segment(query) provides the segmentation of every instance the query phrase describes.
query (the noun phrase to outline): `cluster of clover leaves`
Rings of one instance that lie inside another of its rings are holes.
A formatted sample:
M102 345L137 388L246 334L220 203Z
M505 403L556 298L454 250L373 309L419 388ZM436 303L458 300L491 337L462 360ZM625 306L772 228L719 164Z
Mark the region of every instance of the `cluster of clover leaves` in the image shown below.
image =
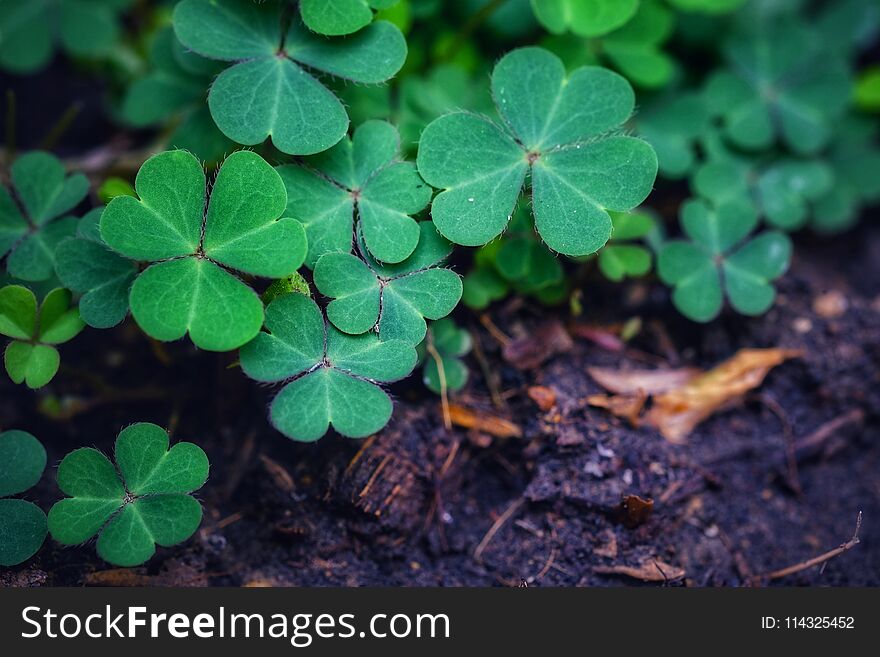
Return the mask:
M101 559L118 566L141 565L155 553L156 545L171 546L187 540L199 526L202 515L201 504L189 494L202 487L208 478L209 464L204 452L193 443L179 442L169 449L169 435L164 429L150 423L138 423L125 428L118 436L115 448L115 465L98 450L91 448L77 449L68 454L58 466L57 485L67 497L52 506L47 516L35 503L18 497L36 485L41 478L47 462L47 454L39 440L25 431L11 430L0 434L0 566L14 566L30 558L41 548L48 532L62 545L79 545L98 535L97 550Z

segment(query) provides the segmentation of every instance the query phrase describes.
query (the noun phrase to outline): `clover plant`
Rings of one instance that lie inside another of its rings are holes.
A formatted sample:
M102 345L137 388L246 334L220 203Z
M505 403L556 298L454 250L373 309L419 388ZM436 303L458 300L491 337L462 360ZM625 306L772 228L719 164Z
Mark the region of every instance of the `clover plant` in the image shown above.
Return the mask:
M381 340L399 340L414 346L424 339L426 328L425 318L438 320L450 313L461 298L462 284L459 275L440 266L451 251L449 243L438 234L431 222L421 222L418 226L420 234L418 244L410 257L398 264L381 264L367 255L363 260L354 255L346 253L326 253L316 262L313 281L320 292L331 299L327 307L327 319L340 331L355 335L377 328Z
M304 158L304 166L288 165L277 168L287 188L287 215L300 218L305 228L309 244L307 263L312 267L324 253L351 250L356 225L370 254L380 262L399 263L411 255L418 244L420 233L418 223L410 216L426 208L431 198L431 190L420 177L413 164L400 159L400 140L396 128L385 121L368 121L357 128L351 139L344 138L334 146L321 154Z
M121 31L119 13L131 4L132 0L0 0L0 67L16 73L31 73L48 65L57 44L72 57L94 57L108 54L116 42Z
M561 33L569 30L582 37L595 37L612 31L626 24L635 14L639 5L639 0L530 0L537 20L551 33Z
M4 352L4 362L7 373L15 384L25 383L31 389L43 387L53 379L59 367L60 356L56 346L71 340L85 327L77 308L70 308L71 294L68 290L57 288L48 293L38 308L36 297L30 289L17 285L9 285L0 289L0 333L12 339Z
M755 210L746 203L734 200L712 207L703 201L691 200L683 206L681 216L682 227L689 240L673 240L664 245L658 255L658 273L663 281L674 287L673 302L684 315L698 322L710 321L719 314L725 297L738 312L747 315L757 315L766 311L773 303L775 291L771 283L787 270L791 254L791 242L783 232L767 231L747 240L758 221Z
M52 155L42 152L30 152L16 159L10 170L13 193L0 185L0 258L6 255L6 269L11 276L27 281L42 281L50 278L54 271L54 250L58 243L76 232L77 219L66 215L78 205L87 194L89 184L85 176L79 173L68 176L61 162Z
M417 160L420 174L429 184L442 190L432 202L432 219L440 234L455 243L471 246L485 244L505 230L528 173L531 177L531 196L537 231L551 249L567 255L585 255L599 250L611 235L611 220L607 210L628 211L643 201L651 189L657 172L657 156L645 141L615 133L633 112L634 96L629 84L618 75L598 67L582 67L567 76L562 61L545 49L531 47L514 50L499 61L492 74L492 92L504 126L484 117L462 112L448 114L433 121L422 134Z
M34 486L40 479L45 468L47 457L43 445L32 435L23 431L11 430L0 433L0 566L8 567L22 563L34 555L42 545L47 533L46 515L37 505L27 500L9 497L23 493Z
M211 86L208 101L211 114L219 129L232 140L245 145L258 145L270 137L275 147L289 154L313 154L326 150L345 136L349 121L343 104L314 74L326 74L361 83L381 83L392 77L402 66L407 53L406 42L398 29L386 21L375 21L347 37L326 37L313 35L297 18L284 11L291 4L277 0L255 3L250 0L182 0L174 9L174 30L181 43L199 55L233 64L220 73Z
M129 290L139 270L136 263L110 250L103 241L100 234L100 220L104 208L95 208L80 220L75 237L65 239L55 248L56 273L64 286L73 292L81 295L78 303L80 316L86 324L95 328L105 329L119 324L129 312Z
M439 395L444 389L453 392L460 390L465 386L469 377L469 371L462 358L471 352L472 340L469 332L457 326L451 317L432 322L429 326L424 343L419 347L419 359L422 364L422 379L427 388Z
M710 128L710 115L704 96L694 92L676 91L642 108L637 118L639 134L650 143L657 153L660 175L669 179L679 179L691 174L700 161L700 141Z
M111 249L130 259L152 263L134 280L129 298L132 315L145 333L159 340L176 340L188 333L195 345L207 350L222 351L236 349L254 337L262 325L263 307L257 293L235 276L235 272L277 279L296 271L305 259L307 246L304 230L297 220L283 216L288 201L280 175L257 154L240 150L227 158L216 175L208 203L205 174L199 161L186 151L177 150L153 156L139 170L135 185L139 198L120 196L110 201L100 220L100 236Z
M408 375L416 365L416 351L412 344L396 339L381 340L374 332L348 336L327 323L315 302L305 295L293 293L276 298L267 308L265 330L240 350L241 366L248 376L260 382L286 382L270 406L270 420L279 431L293 440L311 442L321 438L331 425L343 436L361 438L380 430L392 416L392 401L378 384L400 379Z
M136 423L122 430L115 443L115 466L104 454L93 448L76 449L63 458L58 468L57 485L67 497L53 505L48 514L48 527L53 539L64 545L78 545L97 535L97 552L102 559L117 566L137 566L152 557L158 545L168 547L183 542L193 535L201 522L202 506L191 494L202 487L208 479L209 465L207 457L201 448L189 442L180 442L169 448L169 434L159 426L148 423Z

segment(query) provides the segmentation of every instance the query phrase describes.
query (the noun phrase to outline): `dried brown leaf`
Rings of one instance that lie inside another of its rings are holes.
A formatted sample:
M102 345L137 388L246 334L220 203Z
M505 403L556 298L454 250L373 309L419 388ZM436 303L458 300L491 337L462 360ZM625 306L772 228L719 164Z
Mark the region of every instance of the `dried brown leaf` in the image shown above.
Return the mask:
M657 428L663 436L672 442L681 442L700 423L715 413L741 400L744 394L760 385L771 369L789 359L801 356L801 351L772 348L768 349L743 349L711 370L693 378L685 384L657 395L653 399L653 405L645 419L647 423Z
M684 569L666 563L658 559L648 558L637 566L618 565L606 566L597 566L593 568L594 572L600 574L621 575L648 582L664 582L683 578L686 574Z
M522 436L522 431L520 427L509 420L477 411L455 404L449 404L449 410L450 418L453 424L501 438L517 438Z
M550 411L556 404L557 397L554 389L549 387L541 386L530 386L527 391L528 395L542 411Z
M624 371L607 368L590 367L586 370L596 382L608 391L619 394L633 394L641 391L650 395L658 394L684 385L700 373L700 369L694 368L662 369L644 370L632 370Z
M628 420L633 427L639 426L640 422L639 417L644 407L648 397L644 390L631 394L612 395L600 394L591 395L585 399L590 406L606 409L614 415Z
M531 335L508 342L503 349L503 356L506 361L515 367L523 370L536 368L544 362L555 355L569 351L573 346L573 341L563 325L558 320L542 323Z

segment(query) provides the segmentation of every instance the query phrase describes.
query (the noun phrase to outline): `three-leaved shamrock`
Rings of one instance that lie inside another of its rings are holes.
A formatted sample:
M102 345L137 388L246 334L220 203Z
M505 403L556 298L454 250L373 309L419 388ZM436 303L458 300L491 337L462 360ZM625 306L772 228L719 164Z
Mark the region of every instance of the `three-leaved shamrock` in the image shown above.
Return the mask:
M55 248L60 241L74 234L78 219L65 215L79 204L88 192L89 183L85 176L79 173L68 176L61 162L50 154L37 151L20 156L11 166L11 180L20 206L5 187L0 186L0 258L7 255L6 268L10 276L27 281L44 281L53 275Z
M303 155L321 152L338 142L346 133L349 121L345 108L338 98L309 71L363 83L381 83L391 78L403 66L407 50L405 41L398 28L386 21L376 21L348 36L327 38L313 34L294 16L285 31L282 27L282 11L289 3L274 0L258 3L247 0L184 0L175 7L173 20L176 36L187 48L204 57L233 63L213 81L208 98L211 114L220 130L230 139L245 145L259 144L271 136L274 146L285 153Z
M365 437L384 427L392 414L392 401L376 383L395 381L408 375L416 365L416 350L412 345L398 340L381 340L373 332L355 336L344 334L326 323L317 304L304 294L292 293L277 298L267 307L265 330L240 350L242 368L249 377L262 382L287 382L270 405L270 420L279 431L293 440L311 442L323 437L331 425L342 435L353 438Z
M331 36L337 36L351 34L370 24L373 19L375 10L387 9L397 4L398 0L300 0L299 5L300 14L305 25L311 30L320 34Z
M76 236L63 240L58 246L55 253L55 266L58 277L66 288L81 295L79 301L80 316L86 324L95 328L105 329L119 324L127 315L129 308L129 290L138 272L136 263L109 249L100 237L100 219L104 208L95 208L80 220Z
M651 189L657 173L657 157L647 142L615 133L631 116L635 97L629 84L621 76L599 67L581 67L567 76L561 60L542 48L527 47L511 51L500 60L492 73L492 94L505 126L498 125L487 118L462 112L448 114L433 121L422 134L417 160L419 171L426 182L441 190L432 203L432 218L440 234L455 243L472 246L484 244L505 231L528 173L531 177L531 194L536 230L551 249L570 256L594 253L606 243L612 231L609 210L628 211L643 201Z
M66 546L85 542L97 534L97 552L102 559L117 566L134 566L145 562L155 553L156 544L166 547L185 541L197 530L202 518L201 504L189 494L202 487L208 478L209 462L203 450L190 442L179 442L169 449L169 435L162 427L147 423L136 423L120 432L115 445L115 465L100 451L90 448L77 449L67 455L58 467L57 482L62 492L69 496L53 505L48 515L48 527L53 538Z
M398 129L385 121L368 121L357 128L351 139L345 138L324 153L302 159L305 166L285 165L277 168L287 189L287 214L300 220L304 225L309 245L307 264L311 268L324 253L347 252L352 249L355 222L371 255L381 262L398 263L410 256L418 244L420 233L418 223L410 216L425 208L431 199L431 189L420 177L413 164L400 160Z
M461 297L462 285L460 277L452 271L439 266L452 250L450 244L439 235L429 221L418 223L420 234L418 245L411 256L399 264L380 264L367 255L363 260L349 253L327 253L318 260L314 270L314 282L320 292L331 299L326 310L329 321L339 330L349 334L362 334L377 327L381 340L400 340L412 345L418 344L425 337L427 319L439 319L452 312Z
M136 176L136 189L140 199L122 195L111 200L100 219L100 237L112 249L132 260L154 263L136 277L129 298L132 315L145 333L159 340L172 341L189 334L194 344L206 350L225 351L240 347L258 333L263 321L263 306L257 294L230 271L277 279L296 271L303 262L307 250L305 233L299 221L283 216L287 203L285 187L278 173L254 152L239 151L227 157L216 176L206 209L207 184L202 166L192 154L180 150L157 154L146 161Z
M9 285L0 289L0 334L12 338L4 353L5 368L12 381L17 384L25 383L29 388L36 389L48 384L56 374L60 363L60 356L56 346L74 338L85 326L76 307L70 308L71 294L68 290L57 288L47 294L38 309L36 297L30 289L17 285Z
M44 447L34 436L24 431L11 430L0 433L0 529L0 566L13 566L23 562L35 554L42 545L47 533L46 514L31 501L9 497L25 492L38 482L45 468L47 457Z
M706 85L706 95L711 111L721 119L725 135L737 147L753 150L766 149L781 140L792 152L803 155L814 154L826 145L832 136L834 123L849 103L851 84L848 68L840 57L824 48L821 36L800 26L782 24L773 29L762 30L753 36L736 38L727 46L726 53L730 68L714 74Z
M758 216L748 203L733 201L713 207L700 200L691 200L683 205L681 216L682 228L691 241L676 240L666 243L658 255L658 272L661 279L675 288L672 296L674 304L686 316L698 322L707 322L719 315L725 295L735 310L746 315L757 315L766 311L773 303L775 291L771 283L787 270L791 255L791 242L783 232L767 231L747 241L748 236L758 223Z

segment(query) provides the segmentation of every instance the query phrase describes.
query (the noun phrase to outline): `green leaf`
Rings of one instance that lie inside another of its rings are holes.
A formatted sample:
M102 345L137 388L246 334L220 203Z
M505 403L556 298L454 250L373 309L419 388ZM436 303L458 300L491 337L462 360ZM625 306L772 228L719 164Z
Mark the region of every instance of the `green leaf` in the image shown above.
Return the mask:
M378 324L379 334L382 340L400 340L413 345L418 344L424 337L426 329L425 318L439 319L452 311L461 297L462 287L459 277L452 271L435 267L447 253L442 251L438 255L432 242L436 233L428 221L419 225L423 236L411 257L399 265L383 266L369 260L365 262L350 254L326 254L319 259L314 270L315 285L323 294L333 299L327 307L327 317L339 330L352 334L364 333Z
M329 39L312 34L297 20L292 21L286 34L281 34L280 5L274 1L258 5L242 0L184 0L174 9L174 26L178 39L187 47L203 56L237 63L222 72L211 87L208 102L213 117L221 131L232 140L248 145L258 144L271 137L274 145L283 152L304 155L324 151L342 138L348 128L348 117L339 99L306 69L364 83L379 83L390 79L402 66L406 56L406 44L399 30L386 21L377 21L349 36Z
M464 113L449 114L434 121L423 131L417 163L422 177L431 185L442 189L432 204L432 218L440 233L455 243L472 246L484 244L501 233L509 221L527 173L531 170L533 206L537 231L551 249L569 255L585 255L597 251L610 237L611 221L607 210L628 211L645 199L653 184L657 168L656 156L650 146L638 139L606 133L619 129L632 113L634 96L627 82L615 73L596 67L583 67L566 76L561 60L541 48L520 48L502 58L492 75L493 94L500 113L514 135L509 135L487 119Z
M56 272L65 287L81 295L79 302L80 316L85 323L96 328L109 328L118 324L124 319L129 309L129 289L137 274L137 267L134 262L108 249L100 239L97 225L103 210L99 208L91 212L79 222L78 237L67 239L60 243L55 252Z
M140 199L125 196L112 199L101 217L101 236L110 247L131 259L158 261L137 276L131 288L130 303L133 316L144 331L158 340L175 340L189 332L194 343L203 349L219 351L234 350L255 336L262 323L262 305L256 293L223 267L258 276L277 278L295 272L306 256L306 236L301 224L292 218L282 217L287 205L285 187L279 174L254 152L239 151L229 156L221 167L214 182L206 213L205 208L205 177L199 162L185 151L171 151L151 157L140 169L135 185Z
M465 305L476 310L481 310L487 307L493 302L504 298L508 292L508 285L493 269L485 266L476 268L464 276L462 300Z
M45 449L39 441L32 435L26 432L17 430L11 430L0 433L0 498L21 493L29 489L38 482L45 468L47 458Z
M154 264L139 275L131 288L130 301L132 315L142 329L153 338L165 341L178 340L188 333L196 346L209 351L226 351L234 349L249 341L260 330L263 314L263 307L257 294L234 276L210 261L193 257L189 257Z
M49 530L55 540L67 545L82 543L98 533L97 552L105 560L117 566L136 566L149 559L155 553L155 544L170 546L184 541L194 533L202 518L201 504L187 494L201 487L207 479L209 466L204 451L190 443L178 443L169 450L168 433L156 425L140 423L130 426L121 432L116 442L116 459L119 472L107 458L96 450L88 448L73 451L62 460L58 472L58 485L68 497L55 504L48 515Z
M791 242L783 233L766 232L748 241L744 241L758 222L752 208L735 201L713 208L701 201L689 201L683 206L681 218L684 231L693 242L670 241L658 253L658 274L665 283L674 287L673 302L684 315L698 322L709 322L719 314L725 294L734 308L742 314L757 315L766 311L772 303L775 293L771 283L786 271L791 257Z
M278 169L287 188L288 200L287 213L302 220L309 243L308 263L312 266L322 254L350 250L352 241L352 220L354 216L369 251L377 260L393 263L401 262L411 254L417 245L420 233L417 222L410 216L424 209L430 200L431 190L419 176L413 165L399 160L399 135L394 127L383 121L368 121L357 128L351 140L345 138L328 151L304 160L305 167L283 166Z
M37 302L33 293L27 288L17 285L8 285L0 289L0 333L9 337L25 340L29 340L36 337L36 330Z
M469 375L467 366L461 361L461 357L469 353L472 347L471 336L466 330L459 328L451 318L446 318L431 323L426 336L425 346L431 344L436 355L426 346L424 355L423 382L433 392L441 394L443 387L452 392L458 391L466 385ZM441 378L438 356L444 372Z
M55 347L39 344L34 344L17 341L12 341L7 347L4 354L4 363L11 380L17 384L25 383L30 389L37 389L46 385L54 378L60 363L60 355Z
M558 33L570 30L581 37L596 37L612 31L620 27L632 18L638 8L639 0L530 0L533 10L539 22L551 32Z
M61 344L72 339L85 327L77 308L69 308L72 297L70 291L62 288L57 288L50 291L44 299L41 305L38 321L39 325L39 332L38 341L45 344Z
M373 19L373 9L385 9L397 4L397 0L301 0L300 5L300 10L303 21L308 28L318 33L330 36L336 36L354 33L370 23Z
M690 174L697 163L696 143L699 138L709 129L710 119L708 108L702 96L695 94L676 92L674 94L643 108L638 117L639 132L653 147L657 154L661 174L667 178L678 179Z
M88 190L88 181L82 173L67 177L62 163L50 154L38 151L25 154L17 159L12 166L11 171L12 181L30 218L35 224L40 225L60 216L75 207L84 197Z
M0 499L0 526L3 530L0 534L0 566L7 567L18 565L32 557L41 548L47 533L47 523L45 513L34 504L28 501L17 499Z
M417 356L413 347L395 340L381 342L373 333L350 336L325 326L320 311L314 302L304 295L290 294L278 298L269 305L266 314L266 332L262 332L241 350L241 363L246 374L261 381L283 381L294 377L280 392L270 407L270 419L277 429L294 440L309 442L319 439L332 426L343 435L354 438L364 437L382 428L391 416L392 400L373 382L389 382L406 376L415 366Z

